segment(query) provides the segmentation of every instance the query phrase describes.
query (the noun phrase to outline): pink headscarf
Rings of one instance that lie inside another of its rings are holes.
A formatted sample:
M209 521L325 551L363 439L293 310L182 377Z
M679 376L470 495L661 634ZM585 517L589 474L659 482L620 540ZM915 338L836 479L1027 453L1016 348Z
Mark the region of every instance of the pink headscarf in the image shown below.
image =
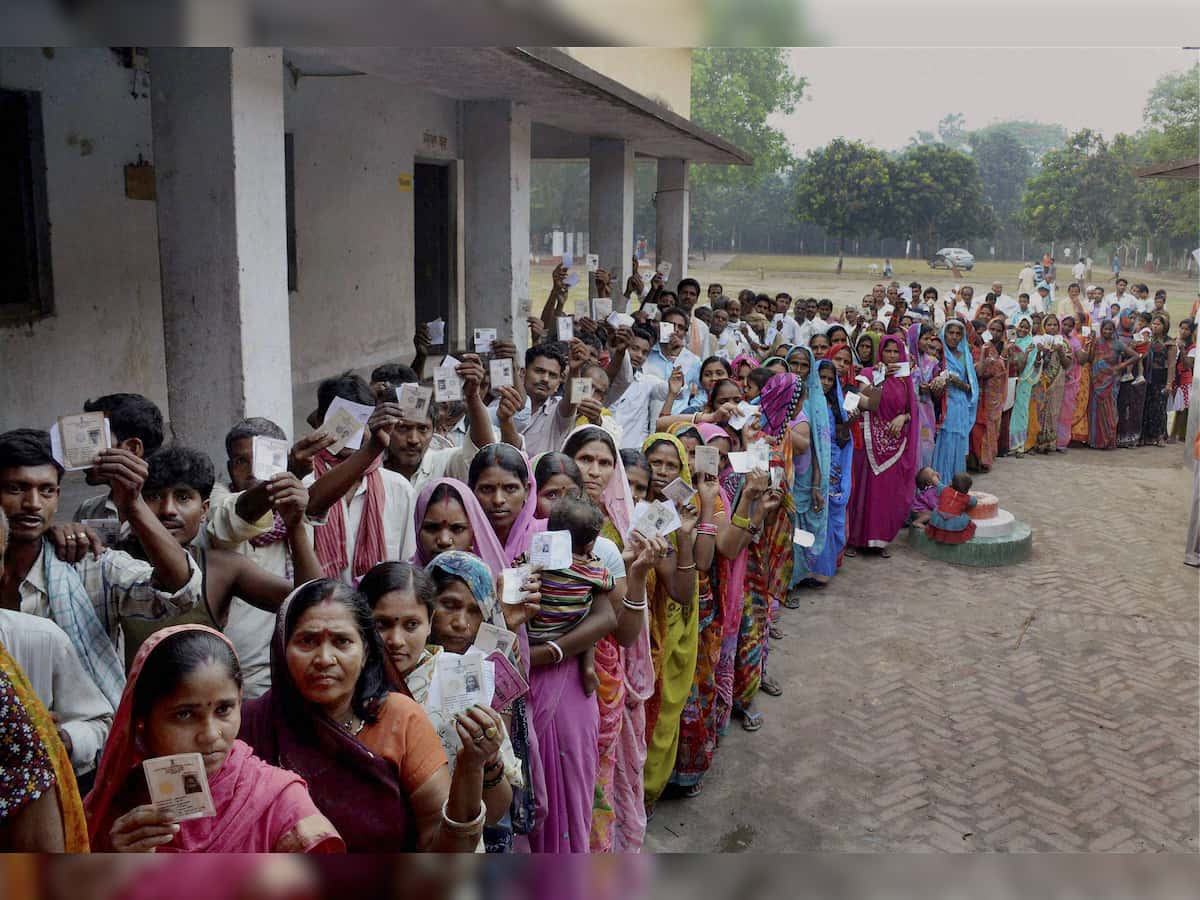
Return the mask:
M533 535L546 530L547 522L536 518L537 502L537 487L532 464L525 453L507 444L498 443L488 445L480 449L481 453L493 447L503 447L520 455L525 464L527 496L523 506L516 516L503 547L504 568L509 567L514 559L528 552ZM488 527L496 537L489 520Z
M210 790L217 813L214 817L184 821L171 844L159 847L157 852L236 853L274 850L278 841L305 820L317 815L317 810L308 793L302 779L293 772L269 765L254 755L248 743L236 739L219 770L208 778ZM100 762L95 786L84 801L93 850L111 850L110 830L114 820L126 811L119 808L147 756L135 730L133 707L138 680L152 652L167 639L180 633L197 631L213 635L233 649L232 643L221 633L202 625L191 624L164 628L145 640L134 660ZM311 832L302 851L344 852L345 844L324 815L310 823Z
M613 473L600 497L600 505L619 535L623 536L627 534L632 521L634 502L620 453L620 449L610 434L598 426L588 424L574 429L569 433L563 443L564 453L566 447L575 435L593 428L598 434L587 442L594 440L603 442L613 451L615 460Z
M495 579L506 566L504 552L486 515L475 496L462 481L452 478L440 478L427 483L419 494L414 508L414 524L418 537L412 563L424 567L433 559L424 553L419 537L423 521L433 493L443 484L447 485L459 500L470 523L474 540L472 552L488 566Z

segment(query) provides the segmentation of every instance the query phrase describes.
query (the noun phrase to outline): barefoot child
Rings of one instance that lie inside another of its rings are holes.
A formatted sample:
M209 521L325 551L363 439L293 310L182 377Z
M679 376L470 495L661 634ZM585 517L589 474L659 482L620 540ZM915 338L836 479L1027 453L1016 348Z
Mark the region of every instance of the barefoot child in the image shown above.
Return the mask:
M549 644L557 648L556 641L569 633L586 618L594 602L612 603L610 594L614 587L614 577L592 551L603 524L602 513L589 500L573 496L566 496L558 501L550 511L548 526L549 531L567 531L571 534L573 562L569 568L541 572L541 599L539 612L526 623L531 644ZM598 682L594 667L594 647L579 655L581 676L585 691L589 696L595 692Z

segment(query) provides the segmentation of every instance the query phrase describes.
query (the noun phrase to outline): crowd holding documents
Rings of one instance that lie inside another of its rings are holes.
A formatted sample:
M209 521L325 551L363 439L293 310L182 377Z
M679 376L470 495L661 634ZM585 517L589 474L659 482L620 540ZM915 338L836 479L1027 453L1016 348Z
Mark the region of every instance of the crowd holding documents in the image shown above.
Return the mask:
M56 421L0 435L0 849L223 852L294 851L638 852L659 802L698 796L729 727L757 732L783 688L767 665L784 609L799 607L804 591L827 590L848 557L871 556L876 566L906 526L953 543L972 539L970 487L1002 457L1051 457L1079 446L1110 450L1183 440L1195 352L1194 316L1172 324L1164 293L1117 278L1110 291L1078 282L1057 286L1050 263L1013 299L998 282L987 291L882 282L840 312L830 300L739 292L685 278L670 288L670 263L630 275L619 294L597 257L556 266L549 298L528 322L528 351L500 327L471 327L461 348L441 320L417 326L413 360L322 381L303 437L261 417L228 423L224 460L165 438L162 411L139 393L83 398ZM97 492L70 516L58 507L64 473L80 471Z

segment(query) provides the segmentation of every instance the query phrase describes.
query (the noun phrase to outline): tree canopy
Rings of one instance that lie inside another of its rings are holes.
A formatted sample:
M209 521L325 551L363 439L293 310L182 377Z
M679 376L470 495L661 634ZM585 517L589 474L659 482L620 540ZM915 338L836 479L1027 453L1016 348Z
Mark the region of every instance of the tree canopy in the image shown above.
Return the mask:
M839 270L846 240L879 233L886 219L891 203L891 165L883 153L860 142L838 138L826 146L809 153L796 181L796 210L800 219L814 222L838 239Z

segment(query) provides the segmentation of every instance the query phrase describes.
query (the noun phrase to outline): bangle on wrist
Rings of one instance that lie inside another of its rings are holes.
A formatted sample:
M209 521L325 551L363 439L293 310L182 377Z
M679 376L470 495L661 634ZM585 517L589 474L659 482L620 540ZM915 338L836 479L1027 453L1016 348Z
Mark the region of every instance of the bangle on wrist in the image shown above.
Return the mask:
M565 658L564 650L553 640L548 641L544 642L544 645L550 648L555 655L555 664L561 663Z
M693 563L685 565L677 565L677 571L688 571L696 569L696 565L693 561Z
M641 611L647 609L647 602L644 600L640 603L631 602L627 597L622 600L624 607L632 611Z
M502 765L496 775L490 778L485 778L482 785L484 791L493 789L501 784L505 777L503 767Z
M747 517L739 515L735 513L731 519L731 523L736 527L749 530L750 525L750 521Z
M717 533L717 526L714 524L701 522L697 525L696 530L699 535L715 536Z
M459 822L450 818L448 814L448 799L443 803L442 812L442 826L456 835L471 836L481 833L485 822L486 808L481 802L478 816L470 822Z

